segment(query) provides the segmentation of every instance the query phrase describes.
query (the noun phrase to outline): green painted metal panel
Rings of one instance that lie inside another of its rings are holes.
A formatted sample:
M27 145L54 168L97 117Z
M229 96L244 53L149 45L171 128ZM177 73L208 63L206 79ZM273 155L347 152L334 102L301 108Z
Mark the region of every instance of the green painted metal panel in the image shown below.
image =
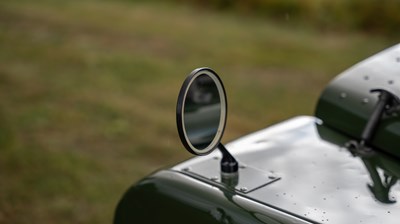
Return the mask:
M338 76L329 84L323 92L318 102L315 114L319 118L328 126L355 139L359 139L364 128L378 100L378 94L369 92L373 89L385 89L400 97L400 45L396 45L355 65ZM384 116L379 125L375 135L372 140L372 146L378 148L398 157L400 157L400 116Z
M399 200L400 196L400 169L399 160L382 153L376 152L365 157L355 155L341 146L351 138L321 124L313 117L297 117L251 134L228 144L227 147L238 160L240 164L266 172L272 171L281 179L269 184L248 192L239 191L228 183L222 183L209 176L201 176L208 170L219 170L219 165L213 161L222 155L217 151L205 156L192 158L166 170L158 171L131 187L121 200L116 211L114 224L137 223L303 223L367 223L371 224L382 223L399 223L396 215L400 210ZM239 178L244 178L243 186L247 186L245 173L240 173Z
M116 212L114 222L116 224L141 223L166 223L185 224L190 223L197 224L230 223L228 224L240 223L244 224L250 223L285 224L290 223L307 224L312 223L287 213L246 198L222 186L218 187L210 185L204 182L174 171L163 170L152 175L130 188L119 203Z

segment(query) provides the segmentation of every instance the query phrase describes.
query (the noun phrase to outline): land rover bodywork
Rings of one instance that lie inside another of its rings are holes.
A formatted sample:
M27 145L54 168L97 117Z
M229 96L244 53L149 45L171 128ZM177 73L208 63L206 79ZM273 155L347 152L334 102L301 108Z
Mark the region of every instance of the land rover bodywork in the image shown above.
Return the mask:
M400 125L398 96L400 96L400 44L367 59L345 71L333 80L322 93L316 107L315 116L299 116L251 134L225 145L239 162L239 169L237 178L226 180L221 174L219 164L221 153L216 151L204 156L192 158L175 166L155 172L129 188L117 206L114 223L306 223L368 223L375 224L380 223L391 224L398 223L400 192Z

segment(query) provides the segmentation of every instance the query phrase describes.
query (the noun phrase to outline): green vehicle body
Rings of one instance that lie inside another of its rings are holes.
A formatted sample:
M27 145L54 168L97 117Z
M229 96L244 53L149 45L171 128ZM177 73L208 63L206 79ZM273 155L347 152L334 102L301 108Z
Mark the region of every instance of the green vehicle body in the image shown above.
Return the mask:
M328 85L321 95L317 105L315 116L299 116L235 140L225 146L239 162L240 166L238 177L225 181L219 170L220 151L215 151L205 156L196 157L173 166L155 172L129 188L120 201L115 212L114 223L268 223L272 224L297 223L398 223L400 188L400 119L396 114L400 111L397 104L393 103L390 113L383 113L365 145L358 148L353 146L363 140L362 136L380 99L379 94L369 92L373 89L383 89L396 96L400 96L400 44L378 54L354 66L341 74Z

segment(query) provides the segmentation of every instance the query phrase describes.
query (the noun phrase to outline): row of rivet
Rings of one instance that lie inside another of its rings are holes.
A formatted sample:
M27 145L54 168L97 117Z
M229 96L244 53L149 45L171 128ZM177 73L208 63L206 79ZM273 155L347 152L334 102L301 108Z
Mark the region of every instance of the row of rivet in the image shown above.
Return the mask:
M340 98L343 99L347 98L347 93L343 92L341 93L340 94ZM361 102L364 104L368 104L369 103L369 99L367 98L363 98ZM394 80L388 80L388 84L390 85L394 84ZM364 80L369 80L369 76L364 76ZM400 62L400 57L396 59L398 60L396 61Z

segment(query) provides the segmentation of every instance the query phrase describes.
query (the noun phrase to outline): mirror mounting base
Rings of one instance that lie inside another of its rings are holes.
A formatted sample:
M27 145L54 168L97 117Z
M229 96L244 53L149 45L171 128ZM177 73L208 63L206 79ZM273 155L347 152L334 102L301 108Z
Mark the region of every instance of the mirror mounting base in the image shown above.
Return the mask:
M222 143L219 143L218 147L222 154L222 158L220 164L222 174L223 173L230 174L237 173L239 168L238 163L236 160L229 152Z

